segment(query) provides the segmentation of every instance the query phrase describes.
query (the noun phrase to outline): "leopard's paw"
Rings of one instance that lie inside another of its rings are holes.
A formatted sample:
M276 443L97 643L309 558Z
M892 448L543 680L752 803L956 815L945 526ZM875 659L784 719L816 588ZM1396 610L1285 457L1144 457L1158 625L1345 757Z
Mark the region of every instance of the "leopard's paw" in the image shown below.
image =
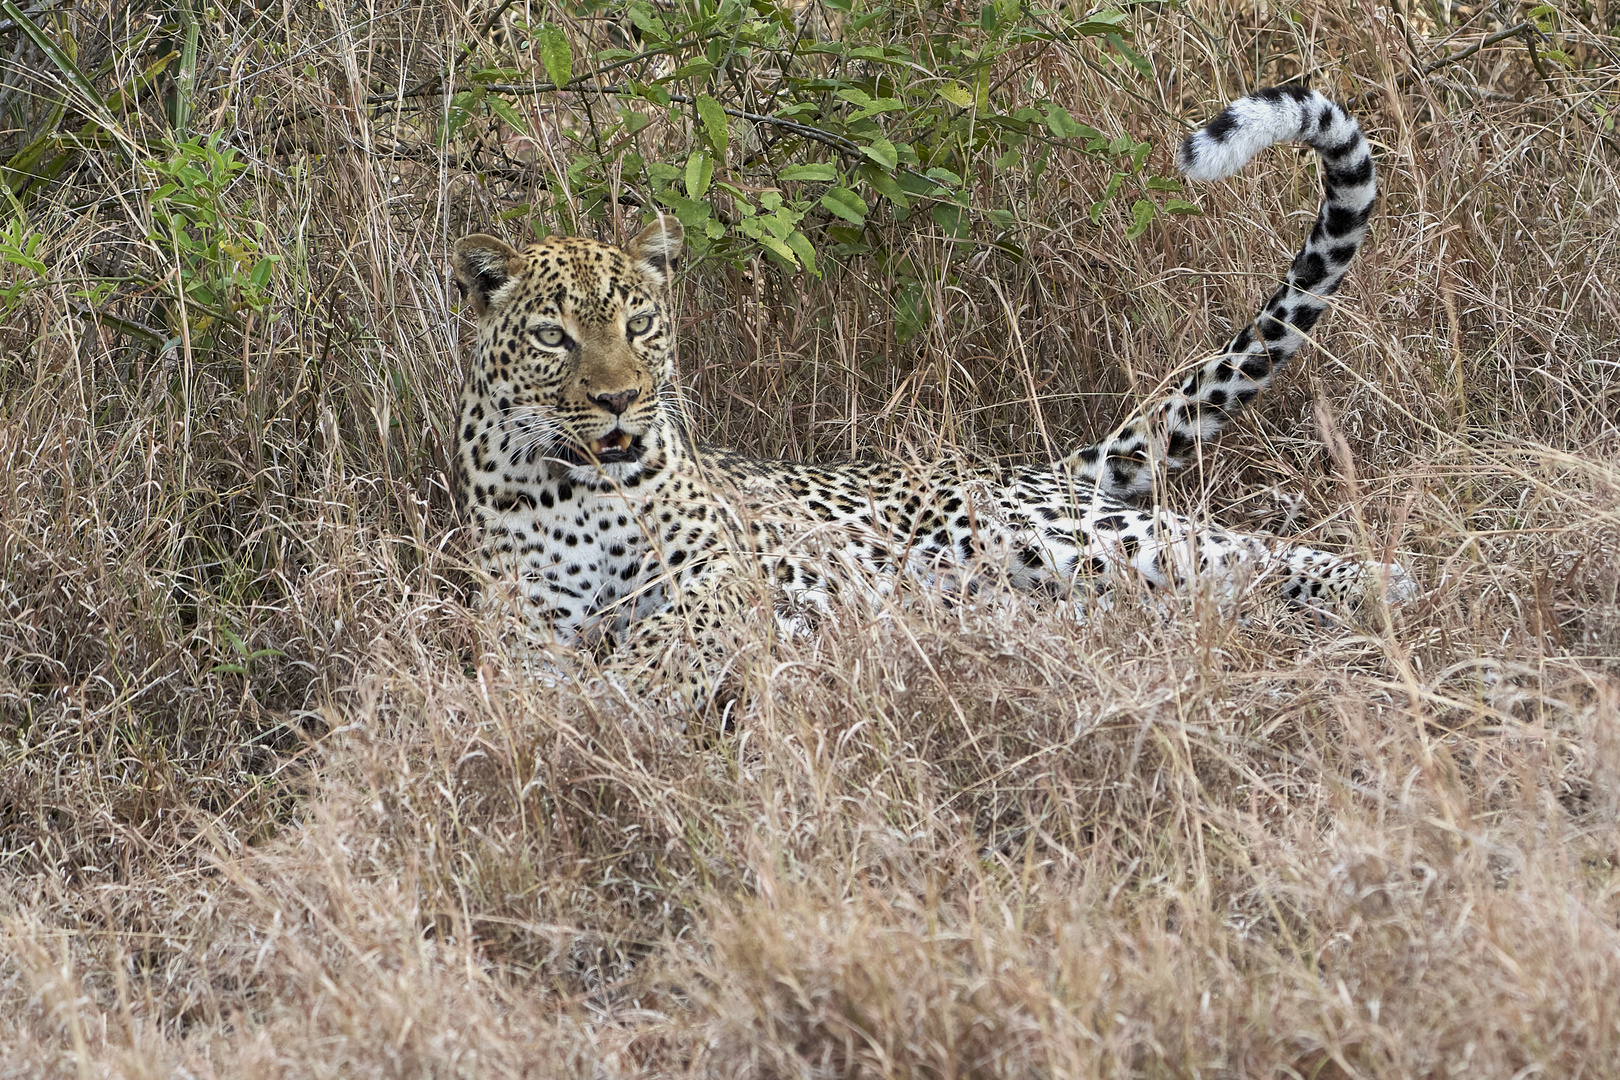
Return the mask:
M1363 564L1354 591L1355 600L1361 602L1381 596L1390 607L1398 607L1417 597L1420 590L1414 575L1401 564L1394 562L1370 562Z

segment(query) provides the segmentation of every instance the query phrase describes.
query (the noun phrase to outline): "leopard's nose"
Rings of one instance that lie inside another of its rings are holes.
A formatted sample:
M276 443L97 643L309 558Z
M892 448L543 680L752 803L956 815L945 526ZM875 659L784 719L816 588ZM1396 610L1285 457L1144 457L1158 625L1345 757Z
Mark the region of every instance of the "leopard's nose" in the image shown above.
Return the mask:
M622 414L640 395L639 389L629 389L609 394L588 395L590 401L618 416Z

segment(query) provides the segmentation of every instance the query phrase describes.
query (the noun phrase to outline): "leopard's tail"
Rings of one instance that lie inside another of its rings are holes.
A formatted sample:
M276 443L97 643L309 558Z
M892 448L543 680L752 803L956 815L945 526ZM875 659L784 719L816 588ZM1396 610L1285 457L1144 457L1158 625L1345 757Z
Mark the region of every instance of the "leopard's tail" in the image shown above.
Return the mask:
M1364 238L1377 189L1370 147L1353 116L1319 92L1298 86L1271 87L1234 102L1182 144L1177 163L1190 180L1209 181L1230 177L1261 151L1277 142L1302 141L1320 155L1324 192L1314 228L1294 258L1285 280L1256 316L1229 341L1222 352L1191 371L1175 393L1139 412L1102 442L1072 453L1064 462L1088 490L1093 485L1105 495L1128 498L1151 488L1156 465L1170 470L1185 467L1198 443L1214 438L1238 410L1269 385L1275 372L1294 357L1327 307L1327 300L1338 288Z

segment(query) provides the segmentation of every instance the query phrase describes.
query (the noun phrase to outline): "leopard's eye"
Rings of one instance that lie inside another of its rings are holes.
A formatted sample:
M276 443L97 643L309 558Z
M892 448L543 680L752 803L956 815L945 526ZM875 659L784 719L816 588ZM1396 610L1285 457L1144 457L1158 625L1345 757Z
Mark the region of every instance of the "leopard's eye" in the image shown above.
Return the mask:
M630 334L643 334L652 326L652 316L648 314L640 314L629 319L627 323L627 329Z
M547 347L557 347L562 345L566 338L564 331L557 327L547 327L540 330L537 336L540 343Z

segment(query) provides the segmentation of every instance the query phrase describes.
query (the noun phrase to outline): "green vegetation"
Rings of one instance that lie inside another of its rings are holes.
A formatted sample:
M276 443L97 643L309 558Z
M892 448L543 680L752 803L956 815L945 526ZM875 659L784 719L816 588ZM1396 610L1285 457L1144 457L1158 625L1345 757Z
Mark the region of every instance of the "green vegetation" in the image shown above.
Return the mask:
M1620 1049L1620 377L1613 282L1620 278L1620 42L1604 5L1126 5L1092 10L993 3L586 3L0 3L0 994L0 1075L1521 1076L1607 1076ZM1387 623L1328 629L1257 600L1234 621L1190 598L1078 618L1039 597L954 607L915 596L879 617L855 609L786 641L761 617L742 630L738 724L724 735L614 690L588 657L553 681L528 676L493 619L478 614L444 472L467 329L444 272L447 247L462 233L630 235L656 207L680 216L699 253L680 284L683 382L703 436L764 455L1038 455L1094 435L1225 337L1279 277L1317 192L1312 158L1276 150L1233 182L1193 192L1169 177L1175 140L1233 95L1301 75L1350 102L1377 144L1385 192L1372 241L1311 354L1165 499L1234 526L1298 532L1318 545L1400 552L1429 592Z

